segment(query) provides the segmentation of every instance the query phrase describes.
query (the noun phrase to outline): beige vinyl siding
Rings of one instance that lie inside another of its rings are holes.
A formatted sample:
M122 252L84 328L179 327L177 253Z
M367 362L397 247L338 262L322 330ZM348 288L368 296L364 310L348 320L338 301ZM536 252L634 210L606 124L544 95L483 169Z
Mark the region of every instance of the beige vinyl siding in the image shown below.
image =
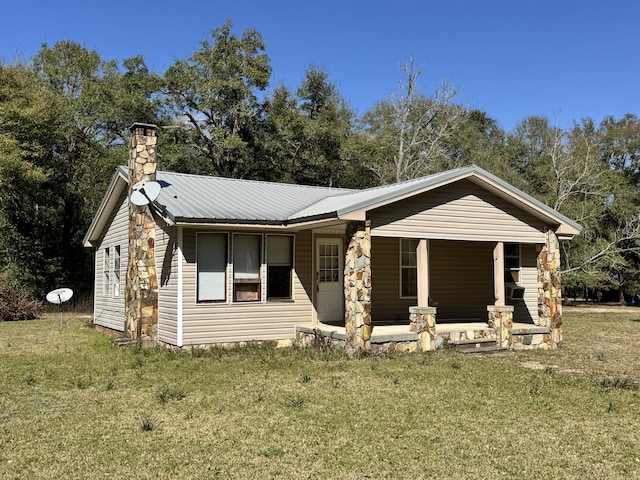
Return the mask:
M538 219L494 194L483 189L472 182L465 180L371 211L368 215L372 223L372 235L376 236L495 242L499 241L523 243L544 243L544 224Z
M429 240L430 280L430 299L437 304L436 322L459 320L487 321L487 306L495 303L494 292L493 253L494 243L484 242L470 242Z
M177 226L163 229L156 228L155 248L156 268L158 280L158 340L173 345L177 345L178 281L178 241Z
M310 230L295 233L293 289L294 301L287 301L228 303L231 297L229 291L226 303L196 303L196 238L197 230L184 228L183 237L184 254L183 269L183 345L218 343L257 340L272 340L293 338L295 325L299 323L309 323L312 319L311 289L312 285L312 238ZM227 279L230 274L230 266L227 270ZM205 230L211 232L220 230Z
M94 324L118 331L124 331L124 317L125 285L128 261L128 205L125 194L121 196L118 209L114 211L107 224L106 232L95 253L96 257L94 313ZM113 250L116 245L120 245L120 296L113 298L113 287L107 297L103 293L103 260L105 247L111 247L111 263L114 256Z
M437 303L437 321L472 319L476 321L486 321L487 316L486 306L494 304L493 289L493 270L492 257L494 244L489 242L469 242L429 240L430 272L430 298ZM377 237L372 240L372 317L374 323L408 323L408 308L417 304L417 298L400 298L399 239ZM525 287L525 301L507 301L514 306L514 322L533 323L537 316L537 254L535 245L522 245L521 274L521 285Z
M521 245L521 260L520 285L525 287L524 297L524 301L507 301L507 303L514 305L514 321L522 323L538 323L538 304L537 281L537 256L536 245Z
M400 240L396 238L372 237L371 249L372 293L372 319L374 323L392 323L409 324L409 307L417 305L417 298L400 298Z

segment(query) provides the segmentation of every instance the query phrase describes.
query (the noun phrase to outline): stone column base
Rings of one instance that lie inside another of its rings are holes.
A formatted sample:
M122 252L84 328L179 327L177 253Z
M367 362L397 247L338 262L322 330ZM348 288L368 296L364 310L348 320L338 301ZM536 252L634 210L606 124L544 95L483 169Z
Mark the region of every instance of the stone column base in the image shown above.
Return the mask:
M430 351L436 349L436 307L409 307L410 319L410 323L409 330L420 334L419 351Z
M513 326L513 318L514 306L500 306L490 305L487 306L488 316L488 327L496 330L496 346L504 348L511 348L511 337L510 330Z
M562 346L563 338L563 329L561 328L551 328L550 331L550 342L551 348L558 348L558 347Z

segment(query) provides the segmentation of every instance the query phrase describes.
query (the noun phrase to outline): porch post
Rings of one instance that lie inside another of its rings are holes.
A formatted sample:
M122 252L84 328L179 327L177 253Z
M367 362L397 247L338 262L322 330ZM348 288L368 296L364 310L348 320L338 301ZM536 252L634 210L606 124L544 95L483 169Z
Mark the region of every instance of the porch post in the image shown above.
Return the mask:
M429 307L429 282L428 269L429 271L428 263L429 255L428 251L429 243L428 239L420 239L418 242L416 254L417 266L417 285L418 307Z
M371 314L371 240L370 221L364 222L353 222L347 225L347 238L349 242L345 255L344 282L345 309L346 351L351 354L363 350L369 350L372 329Z
M560 255L559 242L554 232L550 230L545 233L545 242L537 258L538 276L538 301L539 325L549 327L550 331L550 343L552 348L558 347L563 340L562 321L561 282L559 270L560 268Z
M504 242L497 242L493 251L494 275L494 288L495 306L504 306L506 303L504 280Z

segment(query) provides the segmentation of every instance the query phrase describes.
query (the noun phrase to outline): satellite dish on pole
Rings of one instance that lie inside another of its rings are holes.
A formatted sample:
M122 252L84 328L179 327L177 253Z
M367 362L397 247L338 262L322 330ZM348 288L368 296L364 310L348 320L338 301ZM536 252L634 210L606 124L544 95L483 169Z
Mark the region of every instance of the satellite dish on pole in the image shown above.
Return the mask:
M142 181L133 185L130 199L133 204L139 206L144 206L154 201L160 195L161 186L158 182L152 181Z
M69 288L60 288L49 292L46 296L47 301L54 304L60 304L65 302L69 300L73 295L73 291Z
M72 289L68 288L61 288L50 291L46 296L46 300L50 303L60 305L60 326L61 328L63 323L62 318L62 304L66 302L72 298L73 294Z

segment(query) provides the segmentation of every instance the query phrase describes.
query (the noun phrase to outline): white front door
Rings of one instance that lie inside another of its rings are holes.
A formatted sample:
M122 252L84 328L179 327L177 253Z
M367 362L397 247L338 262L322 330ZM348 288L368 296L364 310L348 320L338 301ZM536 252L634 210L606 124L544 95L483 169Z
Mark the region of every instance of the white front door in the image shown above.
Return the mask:
M316 255L317 295L316 299L317 305L317 314L319 322L340 322L344 320L344 277L343 240L338 238L318 238L316 241Z

